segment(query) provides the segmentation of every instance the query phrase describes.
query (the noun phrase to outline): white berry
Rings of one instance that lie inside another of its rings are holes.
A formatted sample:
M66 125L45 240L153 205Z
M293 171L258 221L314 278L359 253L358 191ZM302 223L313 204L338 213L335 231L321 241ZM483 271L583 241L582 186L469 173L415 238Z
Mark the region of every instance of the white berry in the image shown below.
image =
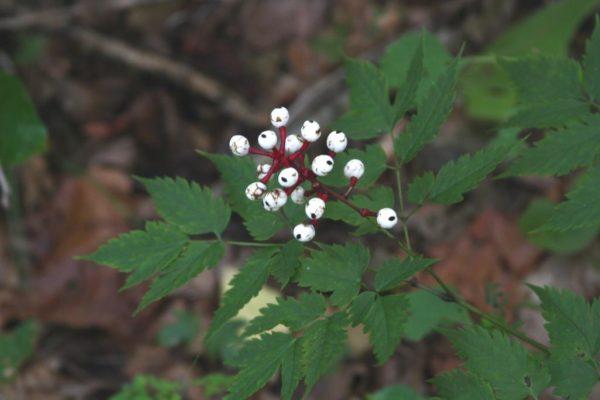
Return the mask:
M325 211L326 205L325 201L318 197L314 197L309 200L305 207L305 212L308 217L312 220L320 219L323 215Z
M378 211L377 216L377 222L379 226L385 229L390 229L394 227L398 222L398 218L396 213L393 209L389 208L383 208Z
M285 148L286 152L290 153L294 153L298 151L302 146L304 142L301 138L296 135L293 135L293 134L286 137Z
M278 180L279 184L283 187L290 187L296 184L299 178L299 174L297 170L293 167L289 167L282 170L279 174Z
M295 226L293 230L293 234L296 239L301 242L308 242L312 240L315 236L315 228L312 224L302 223L304 224L299 224Z
M345 164L344 171L344 175L348 178L354 178L359 179L364 175L365 169L363 162L357 159L352 159Z
M342 152L346 149L348 142L346 134L342 132L333 131L328 135L326 143L329 150L338 153Z
M285 205L287 201L287 194L281 189L278 188L266 193L263 199L263 206L265 210L273 212L277 211Z
M311 142L315 142L320 138L321 134L321 130L319 125L316 121L308 120L303 123L301 130L301 135L306 141Z
M272 125L278 128L285 126L288 123L289 119L289 114L288 110L284 107L280 107L272 110L271 115L271 121Z
M311 168L314 173L319 176L325 176L331 172L333 168L334 164L333 158L328 155L319 155L313 159Z
M265 177L269 171L271 167L271 164L267 163L257 164L257 174L259 179L261 179Z
M234 155L239 156L244 156L248 154L250 148L250 144L247 138L241 135L234 135L230 140L229 145L231 150Z
M268 131L264 131L259 135L258 140L259 146L266 150L271 150L277 143L277 135L274 131L266 130Z
M297 186L292 192L290 196L292 201L297 204L303 204L305 201L305 189L301 186Z
M248 199L254 201L259 199L262 198L265 193L267 189L266 185L264 183L260 182L254 182L247 186L245 193Z

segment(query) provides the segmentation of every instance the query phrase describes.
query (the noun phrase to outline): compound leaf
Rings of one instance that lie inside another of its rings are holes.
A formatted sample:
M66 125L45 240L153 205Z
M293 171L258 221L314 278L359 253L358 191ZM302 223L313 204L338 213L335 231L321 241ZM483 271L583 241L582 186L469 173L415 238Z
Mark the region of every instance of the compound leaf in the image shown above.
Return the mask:
M340 306L348 304L359 293L362 275L368 266L370 257L368 249L358 244L348 244L344 246L336 245L323 245L321 250L313 252L311 256L303 259L302 265L299 276L299 285L323 292L332 292L331 301L333 305Z
M598 382L599 378L598 373L590 363L578 358L551 362L549 366L549 370L552 377L551 383L554 387L554 395L563 396L570 399L588 399L589 395L593 388Z
M202 241L192 241L181 255L165 268L162 272L152 283L149 289L145 294L135 313L140 311L150 304L164 297L176 289L185 284L202 272L205 268L214 266L220 261L224 254L224 245L220 242L213 243Z
M421 175L416 177L409 185L407 194L408 200L414 203L419 204L423 204L427 199L433 185L435 181L435 176L432 171L427 171Z
M277 371L289 352L294 350L295 339L289 335L281 333L271 333L262 335L259 339L252 340L246 343L242 351L243 355L240 362L241 369L228 391L228 395L223 399L230 400L247 399L265 385Z
M257 250L246 262L239 272L230 282L231 288L222 296L220 306L214 315L212 322L205 340L208 340L217 333L222 326L239 312L248 301L258 294L260 290L266 282L269 275L269 262L271 258L276 251L276 248L269 248Z
M434 264L438 260L419 257L407 258L403 260L398 257L395 257L386 261L379 267L375 276L375 287L376 291L381 292L389 290L399 286L401 284L406 280L409 279L418 272Z
M302 378L302 342L299 340L295 340L292 348L287 351L282 361L281 372L281 398L284 400L291 400L296 389Z
M470 372L466 372L457 369L452 371L437 375L432 381L438 390L440 395L446 400L497 400L489 384Z
M346 313L339 312L329 317L318 321L313 324L306 330L302 339L302 349L303 371L308 392L312 388L319 378L331 368L341 354L345 351L345 347L347 334L346 329L349 323Z
M291 240L283 246L280 249L271 260L270 267L270 273L285 287L296 274L301 264L301 258L304 253L304 247L301 242L295 240Z

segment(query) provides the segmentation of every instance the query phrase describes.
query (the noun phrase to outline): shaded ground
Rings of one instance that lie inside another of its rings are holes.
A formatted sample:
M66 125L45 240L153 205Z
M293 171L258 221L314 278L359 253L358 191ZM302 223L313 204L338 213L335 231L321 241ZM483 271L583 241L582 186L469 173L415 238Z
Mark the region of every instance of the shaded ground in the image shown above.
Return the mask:
M72 257L90 252L102 242L155 216L149 200L131 176L180 175L220 189L217 172L209 162L195 154L194 149L225 153L230 135L239 132L257 133L268 126L268 113L274 105L288 105L293 119L292 128L311 115L325 126L344 111L345 101L341 53L376 58L390 42L406 31L425 29L434 32L453 53L465 42L465 54L475 54L513 22L542 6L545 2L453 0L445 1L280 0L214 1L168 0L59 1L1 0L0 14L14 25L0 33L0 67L17 73L30 91L49 130L51 148L10 175L16 193L11 210L0 213L0 327L9 327L20 320L35 317L44 327L35 355L16 382L0 390L0 399L104 399L141 372L181 381L225 370L218 360L207 355L200 339L168 349L156 340L161 328L175 320L177 310L188 310L206 327L218 301L222 272L240 262L248 253L230 248L221 266L204 274L165 300L134 318L130 317L144 290L118 291L124 279L117 272L76 260ZM526 242L515 221L533 196L542 195L559 200L567 183L553 179L501 180L484 185L459 206L448 209L431 205L420 210L410 226L420 250L445 261L437 268L442 276L460 289L468 299L489 310L506 301L503 312L513 320L518 305L528 302L522 280L567 287L591 297L600 294L597 245L570 256L551 255ZM350 351L341 368L316 387L314 399L353 399L389 384L403 382L427 394L427 378L458 363L448 343L435 333L419 343L405 342L386 366L376 368L359 331L352 334ZM408 169L411 176L471 149L488 138L492 126L467 119L458 104L438 140ZM526 307L520 314L530 335L540 337L540 319ZM592 22L588 19L573 40L573 52L578 55ZM225 235L243 240L247 236L239 220L234 220ZM371 238L375 257L381 258L395 250ZM256 395L256 399L276 399L275 384ZM496 282L503 298L490 301L490 282ZM337 232L334 224L328 232L322 229L323 241ZM195 388L189 398L207 398Z

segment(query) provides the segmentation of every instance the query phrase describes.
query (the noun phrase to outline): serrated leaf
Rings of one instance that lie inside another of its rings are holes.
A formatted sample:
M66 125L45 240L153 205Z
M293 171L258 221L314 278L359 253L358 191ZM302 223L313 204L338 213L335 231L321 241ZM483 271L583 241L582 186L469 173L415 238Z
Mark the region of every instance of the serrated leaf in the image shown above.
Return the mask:
M302 377L302 344L300 340L295 340L292 348L287 351L282 361L281 372L281 398L284 400L291 400L294 393Z
M276 304L270 304L260 310L261 314L249 322L243 335L250 336L271 329L280 324L287 326L293 331L299 331L306 325L311 322L320 317L325 313L326 305L325 299L320 295L315 293L303 293L297 299L292 297L286 299L278 298Z
M342 130L352 139L364 139L378 136L391 131L393 115L389 100L388 86L386 80L374 65L367 61L355 59L347 59L345 65L347 82L350 89L349 114L342 117L344 123L340 126L333 122L333 129ZM349 118L362 120L361 124L356 127L347 122Z
M495 400L497 399L488 383L484 381L472 373L459 370L452 371L440 374L433 378L433 383L438 390L440 395L446 400Z
M210 340L213 335L217 333L222 326L242 309L244 305L257 295L262 287L266 282L269 275L269 262L276 249L271 247L258 250L249 258L239 272L230 282L231 288L222 296L220 307L215 313L212 320L211 325L207 333L206 340Z
M202 234L211 232L219 234L225 229L229 222L231 211L228 205L220 198L214 195L210 189L200 187L197 183L188 181L182 178L156 178L152 179L138 178L150 194L158 212L166 221L178 227L183 231L189 234Z
M419 257L407 258L403 260L398 257L394 257L386 261L378 268L374 282L376 291L381 292L390 290L402 284L405 280L409 279L418 272L434 264L438 260Z
M547 385L549 381L549 375L528 352L524 349L522 345L505 337L502 333L495 331L490 332L478 327L448 331L446 333L459 355L465 362L465 366L473 373L491 384L498 400L513 400L524 399L528 396L536 397Z
M30 157L45 150L47 145L47 135L46 128L38 116L34 104L23 85L17 78L0 71L0 115L0 161L0 165L7 167L25 162Z
M362 216L347 205L338 201L330 201L327 205L326 218L334 220L339 220L351 225L354 225L358 227L354 234L359 235L378 232L380 228L375 221L371 220ZM394 203L394 194L392 188L384 186L377 186L365 194L355 195L351 197L352 202L359 208L366 208L372 210L377 210L387 207L392 207Z
M435 175L431 171L427 171L421 175L416 177L409 185L407 194L408 200L414 203L419 204L423 204L427 198L434 183L435 179Z
M265 385L277 371L286 355L294 347L295 339L288 335L281 333L263 334L260 339L249 341L244 347L244 357L242 366L232 385L228 390L228 395L223 399L230 400L246 399Z
M560 130L548 132L543 139L535 142L535 146L522 152L520 156L503 175L507 176L516 175L564 175L581 166L591 164L600 154L600 135L597 128L600 123L600 116L591 116L586 120L587 124L574 124Z
M600 224L600 202L597 201L600 197L600 165L587 171L580 179L576 187L567 193L567 199L558 205L555 212L549 219L549 220L536 230L536 232L547 231L562 231L597 226Z
M0 384L9 381L15 377L22 364L33 354L38 337L40 333L40 325L35 321L29 320L20 323L10 332L3 332L0 336Z
M410 303L410 314L404 328L404 335L406 338L416 342L419 341L433 330L441 326L443 322L460 322L467 325L472 321L464 309L455 303L442 300L437 296L424 290L416 290L405 295Z
M318 321L313 324L306 330L302 339L302 350L303 372L307 389L309 391L323 374L328 372L345 350L347 334L346 330L349 322L344 312L338 312L329 317Z
M95 252L81 258L117 269L122 272L132 272L125 284L123 289L132 287L151 277L162 270L174 260L184 249L188 242L187 236L177 228L163 223L148 222L144 231L136 230L121 235L103 245Z
M570 399L588 399L591 391L598 382L599 378L598 373L590 363L578 358L575 358L556 362L551 362L549 366L549 370L552 377L551 385L555 386L553 393L558 396L564 396Z
M350 309L349 308L350 319L352 323L352 326L356 326L361 323L365 318L372 306L375 300L377 293L370 291L366 291L359 294L352 302Z
M454 59L446 69L436 80L435 84L431 87L429 92L417 109L417 113L408 124L404 132L394 140L394 148L397 157L406 163L412 160L421 150L426 144L432 141L439 132L442 125L452 108L454 97L454 92L458 59Z
M376 144L365 146L365 150L355 149L351 149L346 152L337 155L334 162L334 167L331 173L319 180L329 186L343 186L347 187L350 181L345 177L343 172L345 164L352 159L359 159L365 164L365 174L358 180L357 188L365 188L370 186L378 180L381 175L385 172L386 166L386 157L382 147Z
M531 202L528 207L519 218L518 223L519 228L529 241L538 247L558 253L571 253L579 251L588 246L595 238L598 234L600 226L568 230L563 232L555 231L551 231L533 232L549 219L554 210L555 204L545 198L540 198Z
M296 274L301 264L301 258L304 253L304 245L296 240L291 240L283 246L280 249L273 257L270 264L270 272L280 283L284 288Z
M260 202L253 202L247 199L245 192L246 187L251 183L257 181L256 170L256 166L250 157L238 157L219 155L202 152L198 152L202 155L208 158L218 169L225 184L225 191L234 211L240 215L244 220L244 224L254 239L262 241L270 238L286 226L284 222L276 215L265 210Z
M557 99L582 99L582 88L579 76L579 66L574 60L566 58L555 58L544 56L531 56L508 61L502 59L500 64L508 73L517 90L519 102L527 104L539 102L547 102Z
M135 313L138 313L150 304L164 297L176 289L185 284L199 274L206 268L215 266L222 258L225 250L222 242L216 242L192 241L178 258L168 265L152 283L149 289L144 295Z
M394 116L393 121L395 122L403 118L406 113L411 107L415 106L420 85L423 82L428 82L422 78L424 73L424 53L423 44L424 38L420 38L417 47L413 53L412 60L408 68L404 82L400 84L393 102L393 110ZM389 65L390 56L398 46L395 46L388 49L382 60L382 68L392 76L399 72L391 73L390 70L394 68ZM400 57L394 57L394 61L397 58L403 59Z
M330 299L333 305L343 306L349 303L359 293L362 275L368 266L370 256L367 248L357 244L348 244L344 246L336 245L323 245L321 250L312 252L311 256L303 259L299 277L299 286L309 287L316 291L327 292L333 292Z
M389 81L390 85L397 89L400 95L406 91L413 92L408 86L415 83L419 86L415 99L422 100L435 80L444 70L451 58L448 52L436 37L428 32L411 32L403 35L388 47L381 59L381 68L383 73ZM422 45L422 56L419 58L418 51Z
M600 350L600 315L596 315L591 307L584 298L572 292L549 287L539 287L528 285L537 294L541 301L542 313L547 322L546 326L552 346L551 352L554 359L564 359L580 357L591 358L595 357Z
M425 398L416 393L413 389L405 385L399 384L400 385L395 385L384 388L371 395L367 396L366 400L425 400Z
M554 99L551 101L531 103L521 107L504 124L505 127L535 128L541 129L555 127L562 127L570 123L583 121L590 115L589 110L589 105L581 101L572 99Z
M478 151L472 155L468 154L463 155L459 159L448 162L439 170L432 185L431 184L428 200L435 203L444 204L450 204L462 201L464 193L474 189L500 164L511 151L513 146L496 146L492 145Z
M401 295L391 295L383 296L377 295L370 309L362 321L364 325L364 332L369 335L369 341L373 347L377 359L379 364L386 362L393 353L400 341L403 331L404 325L407 320L409 304L405 296Z
M586 91L593 101L600 101L600 19L596 16L595 28L590 38L586 44L586 53L583 59L583 78Z

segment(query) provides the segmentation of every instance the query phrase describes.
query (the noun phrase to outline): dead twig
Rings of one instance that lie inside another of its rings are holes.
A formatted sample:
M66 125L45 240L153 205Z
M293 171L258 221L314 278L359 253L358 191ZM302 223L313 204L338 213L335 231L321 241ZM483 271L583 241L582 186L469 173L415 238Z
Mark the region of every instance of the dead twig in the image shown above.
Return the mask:
M134 48L122 42L83 28L74 28L67 31L71 38L87 49L124 64L137 70L161 76L182 87L217 104L228 114L240 121L250 126L256 127L264 125L268 122L254 113L241 97L215 80L195 70L191 67L159 55Z

